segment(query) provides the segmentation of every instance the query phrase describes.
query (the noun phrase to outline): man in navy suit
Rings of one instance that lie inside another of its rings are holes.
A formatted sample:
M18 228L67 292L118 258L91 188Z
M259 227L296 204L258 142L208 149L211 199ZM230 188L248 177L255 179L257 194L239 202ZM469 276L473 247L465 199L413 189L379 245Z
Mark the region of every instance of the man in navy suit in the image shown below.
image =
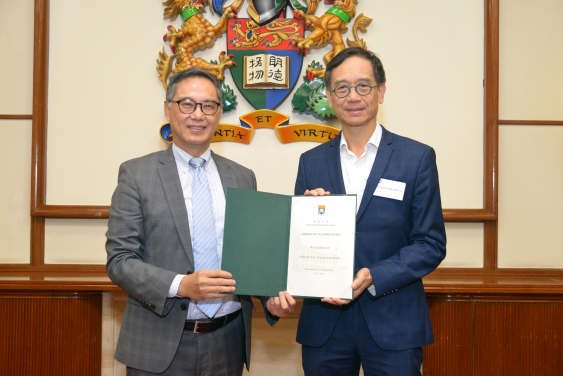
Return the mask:
M371 52L356 47L342 50L327 66L325 78L328 100L342 126L342 131L339 136L301 155L295 189L295 195L358 194L355 258L354 300L346 301L335 298L305 299L298 326L297 341L302 344L302 361L306 375L358 375L361 364L365 375L419 375L423 357L422 347L434 341L424 289L421 278L433 271L446 256L446 238L441 203L435 152L431 147L387 131L377 121L378 105L383 103L385 92L385 74L381 61ZM279 305L288 306L281 296Z

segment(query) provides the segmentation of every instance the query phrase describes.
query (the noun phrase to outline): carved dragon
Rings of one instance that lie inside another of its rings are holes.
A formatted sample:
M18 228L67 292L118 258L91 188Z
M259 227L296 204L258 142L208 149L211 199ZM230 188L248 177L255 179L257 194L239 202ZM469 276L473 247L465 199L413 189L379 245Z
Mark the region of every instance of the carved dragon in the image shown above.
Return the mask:
M213 74L221 81L224 77L224 70L236 64L231 59L234 55L227 55L223 51L219 57L219 63L215 64L193 56L195 52L204 50L212 45L215 39L226 31L228 18L237 17L237 12L232 6L226 8L218 23L213 25L203 17L205 2L209 5L212 13L211 0L168 0L163 3L166 7L164 11L164 18L174 21L180 14L185 21L179 30L170 25L168 27L169 32L164 35L163 40L170 42L170 47L174 55L168 56L165 51L159 52L159 58L157 62L157 71L165 89L167 88L167 81L170 74L193 67L204 69ZM176 61L175 67L172 68L175 59Z
M306 38L299 38L296 48L305 54L313 47L320 47L332 41L333 46L332 50L323 57L326 65L339 53L346 47L342 37L342 32L347 31L346 23L355 17L357 0L338 0L334 2L334 7L330 9L323 15L320 18L313 15L316 8L316 3L312 8L312 2L318 2L318 0L307 0L309 7L307 13L300 10L295 10L294 15L295 19L304 21L306 29L312 29L312 31ZM353 29L354 40L347 39L348 47L356 47L367 48L366 43L358 35L358 30L365 32L367 26L372 20L361 13L357 18L354 24ZM310 66L307 70L307 77L311 79L315 77L324 77L325 69L318 69Z
M268 47L276 47L280 45L285 41L289 40L293 40L296 42L300 38L299 27L291 22L293 22L292 20L276 20L265 26L265 27L268 32L262 33L260 31L260 26L252 20L246 22L246 29L243 33L240 23L235 24L233 30L239 39L233 42L233 47L251 48L259 46L261 42Z

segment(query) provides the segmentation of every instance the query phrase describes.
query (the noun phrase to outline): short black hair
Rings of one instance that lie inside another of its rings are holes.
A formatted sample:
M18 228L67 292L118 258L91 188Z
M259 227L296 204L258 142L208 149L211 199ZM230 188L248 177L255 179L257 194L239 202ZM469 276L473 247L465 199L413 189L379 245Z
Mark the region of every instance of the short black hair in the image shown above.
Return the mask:
M205 70L196 67L192 67L185 70L177 72L169 78L168 85L166 92L166 102L172 102L173 98L176 93L177 87L176 89L177 84L192 77L201 77L206 79L213 83L216 89L218 101L222 105L222 93L221 84L215 75Z
M347 59L356 56L368 60L371 64L373 68L373 74L377 84L381 84L386 82L385 72L381 61L377 55L370 51L359 47L351 47L343 50L334 57L327 65L324 78L324 81L327 88L331 89L331 81L332 71L340 65Z

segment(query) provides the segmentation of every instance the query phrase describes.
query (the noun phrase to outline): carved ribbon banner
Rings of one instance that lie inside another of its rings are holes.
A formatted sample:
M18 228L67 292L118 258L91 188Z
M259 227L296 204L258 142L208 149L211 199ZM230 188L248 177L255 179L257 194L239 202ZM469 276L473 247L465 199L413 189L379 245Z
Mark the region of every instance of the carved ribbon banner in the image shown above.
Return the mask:
M229 141L250 144L254 136L256 129L265 128L273 129L281 143L287 143L301 141L308 141L324 143L334 138L340 133L340 129L324 125L311 123L295 124L289 124L289 117L281 113L271 110L257 110L244 115L240 117L240 125L226 124L220 124L211 141L214 142ZM162 140L168 144L172 144L172 135L169 122L161 126L160 133Z

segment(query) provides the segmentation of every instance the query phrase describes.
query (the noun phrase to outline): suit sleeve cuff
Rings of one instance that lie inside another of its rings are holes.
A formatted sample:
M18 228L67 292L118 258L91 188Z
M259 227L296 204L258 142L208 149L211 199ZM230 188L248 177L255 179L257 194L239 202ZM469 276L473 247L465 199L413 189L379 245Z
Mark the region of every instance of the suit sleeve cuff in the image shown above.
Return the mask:
M173 298L178 297L177 293L178 293L179 286L182 279L185 275L178 274L173 280L168 293L167 297L169 298Z

